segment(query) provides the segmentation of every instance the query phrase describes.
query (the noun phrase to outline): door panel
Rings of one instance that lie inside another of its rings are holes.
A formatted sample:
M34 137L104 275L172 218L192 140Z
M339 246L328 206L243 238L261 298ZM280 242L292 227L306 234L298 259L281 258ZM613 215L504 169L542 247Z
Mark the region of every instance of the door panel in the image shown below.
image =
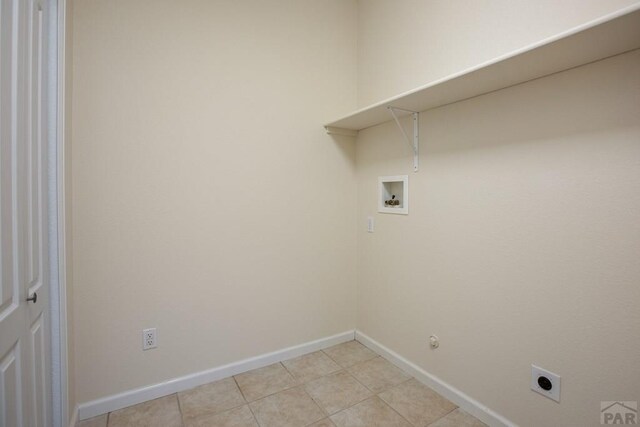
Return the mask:
M29 408L30 426L43 427L50 425L48 405L49 397L49 377L48 373L49 361L49 333L47 320L49 299L47 259L49 254L44 249L48 247L47 218L46 168L47 162L45 140L47 129L45 110L47 103L45 86L44 53L47 47L44 35L44 10L46 3L42 0L26 0L26 28L27 38L26 61L26 95L25 141L26 149L25 156L26 168L22 176L25 186L24 200L25 218L25 265L24 286L26 295L30 297L37 293L37 300L27 304L28 322L29 326L27 343L29 359L23 359L26 376L30 380L28 402L24 406Z
M26 374L23 361L25 357L24 337L28 322L26 304L22 304L22 286L23 246L21 218L20 182L19 173L24 160L24 108L26 99L24 91L24 52L26 44L24 28L24 8L19 0L2 0L0 8L0 241L0 274L2 295L0 313L0 406L0 426L7 427L27 425L29 420L25 418L26 384Z
M22 384L21 366L20 365L21 355L19 343L16 343L0 360L0 427L6 427L19 426L23 425L21 389L23 389Z
M14 275L14 256L16 239L14 237L14 216L13 189L15 169L13 163L16 142L13 133L16 127L14 114L15 108L14 90L16 75L10 55L16 50L14 44L17 19L14 15L15 2L2 1L0 9L0 51L2 55L0 59L0 162L0 307L0 321L10 316L18 307L19 284ZM0 347L0 354L4 354L3 347Z
M47 0L0 0L0 283L0 427L50 426L50 355L48 250L47 147L47 103L46 92L47 48ZM28 303L27 298L37 294L37 300Z
M27 232L27 277L30 295L38 291L42 284L42 244L43 230L42 216L43 197L42 184L43 174L42 167L43 161L42 130L42 73L41 69L43 52L42 27L43 22L41 5L38 1L28 0L28 7L29 26L28 89L29 107L27 118L27 160L28 164L27 177L27 211L28 215Z
M31 327L29 343L31 352L30 369L30 376L32 380L30 402L31 404L30 413L33 414L31 421L34 427L46 427L45 421L47 414L47 386L46 388L47 380L46 375L47 371L45 347L45 326L42 314Z

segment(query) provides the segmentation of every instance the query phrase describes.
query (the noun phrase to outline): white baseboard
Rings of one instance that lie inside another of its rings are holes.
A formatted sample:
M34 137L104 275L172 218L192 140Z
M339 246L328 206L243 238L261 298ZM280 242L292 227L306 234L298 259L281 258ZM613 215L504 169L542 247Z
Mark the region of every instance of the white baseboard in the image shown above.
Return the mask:
M460 391L359 331L348 331L343 333L247 359L211 369L176 378L160 383L131 390L122 393L83 403L76 407L71 417L70 427L74 427L78 419L83 420L140 403L189 389L201 385L306 354L355 339L371 349L454 403L467 412L491 426L510 427L517 427L517 425Z
M359 331L356 331L356 340L388 360L395 365L400 368L457 405L462 409L490 426L511 427L518 427L514 423L467 395L433 375L381 344Z
M168 395L245 372L306 354L345 342L353 340L356 332L352 330L295 346L203 371L176 378L160 383L131 390L80 404L77 411L79 419L83 420L140 403Z
M69 427L75 427L77 423L78 417L78 406L77 404L74 408L69 421Z

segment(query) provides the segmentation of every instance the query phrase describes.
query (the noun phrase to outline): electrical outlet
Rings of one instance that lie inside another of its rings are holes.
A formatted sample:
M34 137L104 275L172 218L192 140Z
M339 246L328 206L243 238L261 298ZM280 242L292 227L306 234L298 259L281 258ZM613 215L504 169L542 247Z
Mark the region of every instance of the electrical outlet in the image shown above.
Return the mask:
M143 332L142 336L143 340L143 350L145 350L152 349L157 347L157 339L156 328L150 328L148 329L144 329Z
M531 389L536 392L557 402L560 402L560 376L556 374L531 364Z

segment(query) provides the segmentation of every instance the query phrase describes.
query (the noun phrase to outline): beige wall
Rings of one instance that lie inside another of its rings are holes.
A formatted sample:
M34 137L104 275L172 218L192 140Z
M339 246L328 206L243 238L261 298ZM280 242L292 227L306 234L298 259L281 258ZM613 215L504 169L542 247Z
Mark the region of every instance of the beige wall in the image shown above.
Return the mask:
M412 158L394 123L386 123L360 132L357 143L358 193L358 328L366 334L520 426L600 426L599 413L601 400L638 400L640 396L640 342L636 339L640 324L640 263L640 101L640 50L484 96L421 113L421 171L412 174ZM376 214L377 176L409 173L410 215ZM560 405L529 390L532 362L563 376ZM431 350L427 342L431 333L440 336L440 349ZM366 233L366 216L376 217L376 233Z
M78 401L83 402L349 330L355 327L356 209L355 148L348 140L333 142L321 127L322 119L350 111L356 106L356 3L352 1L260 1L86 0L74 4L73 131L73 271L77 391ZM141 329L157 326L159 349L141 351Z
M358 0L358 105L364 106L386 99L448 75L482 63L564 31L637 2L636 0L403 0Z

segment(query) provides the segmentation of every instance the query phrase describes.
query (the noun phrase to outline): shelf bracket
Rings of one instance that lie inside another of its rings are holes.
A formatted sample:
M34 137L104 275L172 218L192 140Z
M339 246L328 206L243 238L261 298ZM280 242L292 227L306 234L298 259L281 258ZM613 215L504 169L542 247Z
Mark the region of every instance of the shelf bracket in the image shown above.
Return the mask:
M391 106L387 107L394 119L396 123L403 135L413 152L414 162L414 172L418 172L419 166L419 112L417 112L400 108ZM413 117L413 138L410 138L407 134L404 128L400 122L397 115L396 116L396 111L411 113Z

